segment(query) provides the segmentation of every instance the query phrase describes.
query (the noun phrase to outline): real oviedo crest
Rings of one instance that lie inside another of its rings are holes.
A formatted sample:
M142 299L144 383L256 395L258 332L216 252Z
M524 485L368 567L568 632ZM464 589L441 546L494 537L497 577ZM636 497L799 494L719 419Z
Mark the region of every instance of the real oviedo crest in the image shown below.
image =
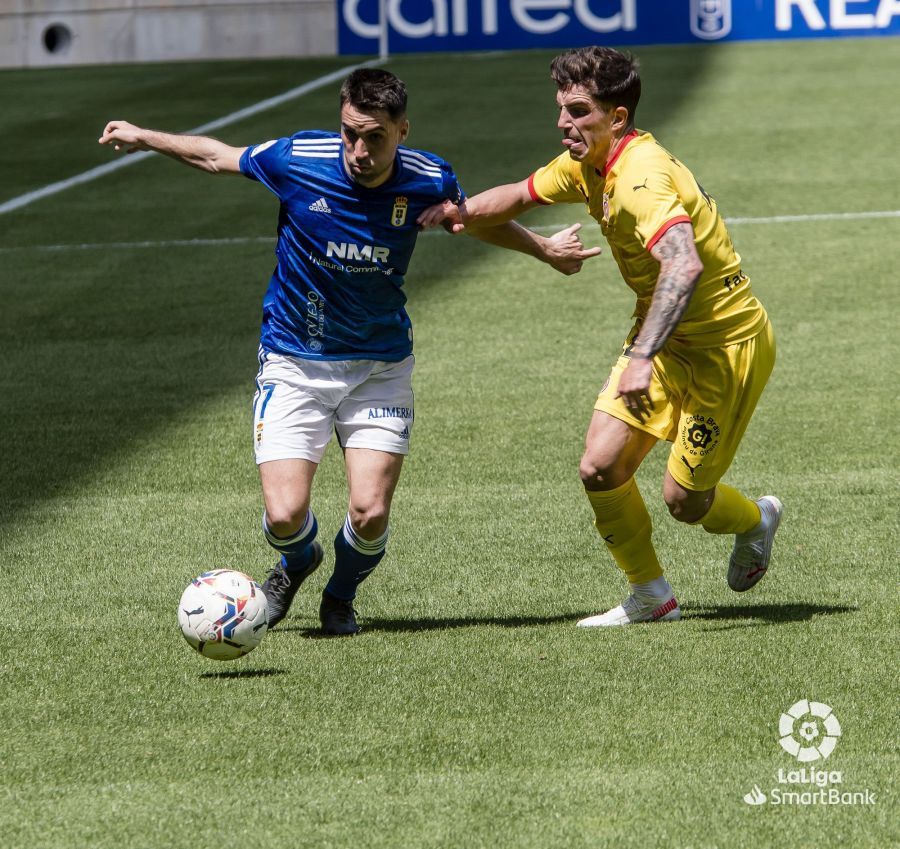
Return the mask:
M730 33L732 26L732 17L731 0L691 0L690 8L691 18L690 26L692 32L696 37L706 40L715 40L725 37Z
M398 195L395 199L391 217L391 224L396 227L403 226L406 221L408 206L408 198Z

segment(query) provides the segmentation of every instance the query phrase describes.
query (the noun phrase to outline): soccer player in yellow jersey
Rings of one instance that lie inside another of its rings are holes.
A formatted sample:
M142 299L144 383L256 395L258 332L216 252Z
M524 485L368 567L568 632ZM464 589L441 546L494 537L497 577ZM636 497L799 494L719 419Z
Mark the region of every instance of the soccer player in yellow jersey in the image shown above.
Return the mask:
M691 172L648 133L635 129L634 116L642 88L635 59L611 48L591 47L566 51L551 62L565 152L523 181L490 189L455 206L447 201L423 213L418 222L426 228L441 223L454 232L505 222L540 204L584 203L599 223L624 280L637 296L633 326L626 338L623 351L598 395L579 470L599 533L630 584L630 594L620 606L578 622L579 627L594 627L680 619L680 609L651 543L651 520L633 475L657 440L672 442L662 491L671 516L682 522L701 525L708 533L736 535L728 571L728 584L735 591L749 590L765 575L782 512L781 502L772 495L753 501L722 482L774 365L775 341L766 312L754 295L715 203Z

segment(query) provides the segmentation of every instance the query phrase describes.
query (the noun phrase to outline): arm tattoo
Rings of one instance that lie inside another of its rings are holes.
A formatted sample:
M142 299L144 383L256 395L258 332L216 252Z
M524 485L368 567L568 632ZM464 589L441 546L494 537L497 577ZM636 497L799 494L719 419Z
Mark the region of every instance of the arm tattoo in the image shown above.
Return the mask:
M702 271L702 266L696 252L691 225L685 222L672 226L652 249L651 253L660 263L660 271L648 313L640 328L637 339L631 353L634 357L651 358L663 347L683 316Z

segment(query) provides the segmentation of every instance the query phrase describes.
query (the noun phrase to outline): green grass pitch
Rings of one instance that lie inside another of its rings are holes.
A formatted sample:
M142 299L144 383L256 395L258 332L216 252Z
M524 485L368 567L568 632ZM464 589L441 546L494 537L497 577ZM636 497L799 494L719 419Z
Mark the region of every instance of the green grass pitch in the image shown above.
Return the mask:
M570 279L526 258L441 233L422 236L407 282L417 342L417 426L396 501L389 554L357 598L365 632L352 641L315 639L317 599L328 565L297 598L291 617L242 662L218 665L191 652L176 629L175 606L185 582L204 568L231 566L262 578L273 559L258 530L261 502L249 439L259 305L271 268L277 202L262 188L242 179L214 179L158 157L0 216L0 512L0 560L5 587L0 660L0 832L9 847L193 847L210 845L392 849L603 847L886 847L897 844L897 339L900 218L734 223L732 235L777 331L780 361L727 480L753 496L775 492L787 506L771 573L752 594L734 595L724 581L730 541L677 525L667 514L660 493L665 449L653 451L640 474L658 548L685 611L678 625L582 633L573 622L620 602L625 586L591 526L576 468L593 401L629 326L631 300L607 252ZM639 49L646 81L638 120L692 168L731 219L900 209L896 89L900 39ZM0 72L0 202L113 159L95 140L110 117L177 131L194 127L344 65L323 59ZM388 63L411 87L412 146L434 150L452 161L468 192L524 177L559 151L548 52L399 58ZM746 805L742 797L756 785L769 794L777 772L799 766L778 745L778 716L800 697L826 701L842 721L843 737L823 768L842 771L842 790L872 790L874 806ZM219 132L231 144L248 144L310 127L336 127L336 85ZM346 510L342 464L332 445L316 480L314 503L327 544ZM585 241L600 244L600 231L573 205L537 211L524 221L540 228L583 220ZM235 239L228 243L178 245L192 239Z

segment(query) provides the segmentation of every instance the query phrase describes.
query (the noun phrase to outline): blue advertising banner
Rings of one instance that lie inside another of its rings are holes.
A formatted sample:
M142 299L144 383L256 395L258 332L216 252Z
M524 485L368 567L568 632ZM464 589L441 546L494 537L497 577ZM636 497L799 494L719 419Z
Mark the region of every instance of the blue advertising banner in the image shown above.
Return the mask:
M874 35L900 35L900 0L384 0L388 22L388 44L390 53L570 47L599 43L611 46L733 40L781 39ZM337 0L339 53L358 54L378 52L380 0Z

